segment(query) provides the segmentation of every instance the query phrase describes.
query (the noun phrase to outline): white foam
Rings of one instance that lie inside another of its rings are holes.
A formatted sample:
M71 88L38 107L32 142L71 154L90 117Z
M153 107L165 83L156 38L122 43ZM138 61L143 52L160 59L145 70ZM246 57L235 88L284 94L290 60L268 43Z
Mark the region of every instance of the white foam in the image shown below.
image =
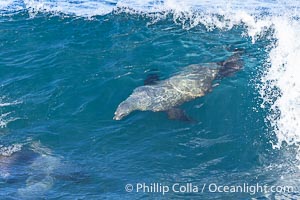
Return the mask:
M1 114L0 115L0 128L4 128L5 127L11 122L16 120L17 118L10 117L8 116L12 113L8 112L7 113Z
M2 10L6 9L11 6L15 4L17 2L14 0L0 0L0 10Z
M10 5L11 5L13 1L11 0L6 0L8 1L1 0L0 3L0 10L2 10L6 8Z
M0 98L0 128L2 128L6 127L9 123L18 119L19 118L13 117L11 117L11 112L7 112L3 111L5 112L2 111L3 109L4 108L15 105L21 103L16 101L11 103L5 102L3 102L3 99L5 98Z
M0 156L11 156L12 154L21 150L22 146L21 144L14 144L10 146L6 146L0 145Z
M282 18L273 19L275 33L273 34L277 40L276 44L270 53L269 67L262 79L263 84L261 92L264 101L270 105L270 114L268 115L268 119L278 139L278 143L274 147L280 148L283 143L300 147L300 78L299 80L300 72L300 40L299 42L300 34L300 22ZM280 93L274 94L276 90Z
M15 12L23 9L23 6L19 3L23 3L21 1L17 0L0 0L0 17L1 15L1 14L8 12Z
M73 15L83 17L91 17L99 15L104 15L109 13L112 12L113 8L110 4L104 3L97 1L70 1L60 0L56 1L46 0L42 1L36 0L24 0L25 8L30 12L31 16L35 16L37 13L42 12L50 13L54 14L58 14Z

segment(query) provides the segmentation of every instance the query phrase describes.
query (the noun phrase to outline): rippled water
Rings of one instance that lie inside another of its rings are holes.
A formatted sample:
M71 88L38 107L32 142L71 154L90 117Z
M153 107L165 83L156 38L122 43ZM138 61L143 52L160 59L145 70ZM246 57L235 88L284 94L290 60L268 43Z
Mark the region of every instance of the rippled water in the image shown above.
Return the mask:
M89 199L190 198L197 197L203 199L299 199L299 192L260 192L253 194L249 192L211 193L206 187L204 192L169 192L163 196L161 192L126 192L125 184L133 184L134 190L137 183L170 185L177 183L183 185L190 183L200 187L204 184L215 183L219 185L253 185L298 186L299 182L299 128L298 123L300 118L298 69L299 45L299 3L291 1L262 1L248 0L243 4L233 1L229 3L206 1L199 3L192 1L177 2L171 1L74 1L0 0L0 197L15 199ZM141 86L149 73L157 72L162 80L180 72L186 65L222 61L231 55L234 48L243 49L243 69L233 76L221 80L220 85L206 96L186 103L181 106L197 123L191 123L168 120L166 113L134 112L120 122L112 119L118 104L128 97L136 87Z

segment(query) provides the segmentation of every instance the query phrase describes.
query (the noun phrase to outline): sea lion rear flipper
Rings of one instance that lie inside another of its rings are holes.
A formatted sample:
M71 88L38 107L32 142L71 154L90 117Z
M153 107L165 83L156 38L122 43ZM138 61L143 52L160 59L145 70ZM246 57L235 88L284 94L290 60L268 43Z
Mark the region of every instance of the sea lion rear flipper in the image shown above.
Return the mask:
M153 85L157 84L157 83L159 80L159 75L156 73L150 73L152 74L148 74L146 79L144 81L144 85Z
M179 108L172 108L166 111L166 112L168 116L169 119L172 120L178 120L188 122L195 122L195 120L194 120L187 115L185 111Z

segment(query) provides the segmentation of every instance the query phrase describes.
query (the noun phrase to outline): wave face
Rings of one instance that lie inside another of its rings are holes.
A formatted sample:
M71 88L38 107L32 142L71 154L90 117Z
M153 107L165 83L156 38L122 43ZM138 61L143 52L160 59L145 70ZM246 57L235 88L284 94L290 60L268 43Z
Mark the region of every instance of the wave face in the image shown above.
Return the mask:
M16 136L5 135L5 139L14 144L21 143L31 137L35 140L44 140L47 146L51 145L71 160L88 159L83 165L97 165L102 170L111 175L106 175L92 167L85 168L98 178L92 184L109 182L115 186L119 175L124 183L126 175L134 181L152 172L154 178L169 181L179 180L183 182L192 179L213 181L219 177L235 185L234 178L249 178L249 173L262 179L270 175L279 174L276 180L268 179L267 183L281 182L298 185L298 169L300 161L300 58L300 1L258 0L222 0L218 1L206 0L151 0L0 0L0 26L2 25L0 45L0 68L4 66L4 73L0 73L1 96L10 97L0 99L0 131L12 132ZM148 113L133 116L123 123L115 124L111 120L116 105L129 95L130 91L141 84L144 75L153 69L164 73L165 78L181 69L180 66L202 62L219 61L226 58L231 47L245 49L245 66L243 74L238 76L237 80L224 81L222 90L218 88L212 94L196 102L196 106L186 105L202 121L196 127L181 127L174 124L163 124L164 118L158 115L160 121L144 122L152 115ZM99 197L121 198L120 189L112 186L113 190L103 186ZM266 198L300 198L298 193L279 194L260 194ZM226 166L211 177L201 174L202 170L208 172L222 166ZM155 167L160 164L170 168L170 172L163 175ZM143 166L145 171L134 175L129 171L139 165ZM170 153L162 144L179 146ZM222 172L235 167L240 170L229 175ZM151 153L164 151L164 159ZM225 107L231 101L241 106ZM100 192L89 188L86 195ZM224 153L229 146L234 148L230 154ZM138 160L134 158L139 154L148 155ZM232 94L234 86L241 96ZM176 128L165 130L163 125ZM77 144L78 140L85 141L89 145L82 143ZM129 136L136 133L135 141ZM162 136L158 140L152 133ZM54 144L56 140L64 144L60 145ZM124 153L119 150L120 144L124 149ZM121 161L130 160L132 165ZM241 162L229 160L233 157ZM133 150L128 141L135 145ZM124 167L117 172L109 169L118 169ZM162 123L160 128L154 123ZM203 152L210 152L209 157ZM243 194L238 198L246 198ZM145 178L148 182L153 179ZM61 142L66 138L70 140Z
M156 23L165 20L167 15L171 13L174 23L179 24L185 29L190 29L194 27L204 25L209 32L215 29L230 30L236 26L241 25L246 28L245 34L252 38L253 44L257 40L265 37L271 30L273 43L268 48L269 57L264 64L265 68L261 77L258 87L263 102L261 106L267 110L269 114L266 118L266 122L270 124L270 127L277 137L277 141L273 147L281 147L283 143L300 146L300 110L299 106L300 98L298 75L299 73L298 66L300 61L297 59L300 53L299 46L299 37L300 33L299 14L300 3L296 1L247 0L242 3L236 0L212 2L208 0L199 2L194 0L182 1L173 0L159 1L140 1L136 0L110 1L83 0L79 1L51 0L24 0L24 1L12 0L8 1L1 1L0 8L2 14L6 14L18 12L22 10L28 12L30 16L34 16L39 13L49 13L53 15L59 15L81 17L89 19L110 14L127 13L145 16L151 19L151 23ZM3 120L1 126L6 124ZM3 114L2 118L7 114Z

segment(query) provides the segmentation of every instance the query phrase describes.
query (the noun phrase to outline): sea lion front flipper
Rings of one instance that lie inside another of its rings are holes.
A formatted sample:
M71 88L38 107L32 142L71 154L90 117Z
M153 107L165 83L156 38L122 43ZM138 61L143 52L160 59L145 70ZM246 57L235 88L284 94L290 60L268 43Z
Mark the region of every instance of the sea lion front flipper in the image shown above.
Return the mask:
M187 115L184 110L183 110L179 108L172 108L166 111L166 112L168 116L169 119L172 120L178 120L188 122L192 122L196 121L194 120L188 116Z
M153 85L157 84L160 79L159 80L159 75L156 73L151 73L150 75L149 73L144 81L144 85Z

